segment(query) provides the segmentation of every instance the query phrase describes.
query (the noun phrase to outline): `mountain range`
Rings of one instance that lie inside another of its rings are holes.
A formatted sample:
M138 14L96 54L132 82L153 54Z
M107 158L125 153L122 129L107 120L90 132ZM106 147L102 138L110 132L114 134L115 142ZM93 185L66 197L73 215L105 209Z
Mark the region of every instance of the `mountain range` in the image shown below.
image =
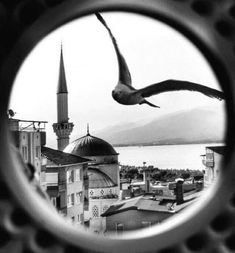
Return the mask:
M138 145L160 145L183 144L223 142L225 129L225 112L220 109L213 107L202 107L202 108L180 111L158 117L149 122L144 123L144 121L138 122L129 122L108 127L96 133L97 136L105 140L115 146Z

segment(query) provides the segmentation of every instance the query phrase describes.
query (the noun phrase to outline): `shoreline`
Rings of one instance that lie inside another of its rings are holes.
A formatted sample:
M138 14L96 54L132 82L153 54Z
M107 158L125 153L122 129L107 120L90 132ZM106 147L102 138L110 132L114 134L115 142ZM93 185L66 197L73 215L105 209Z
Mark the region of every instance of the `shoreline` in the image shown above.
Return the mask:
M111 146L116 147L138 147L155 146L165 146L182 145L195 145L199 144L197 145L210 144L216 144L225 145L225 143L220 141L213 141L209 142L192 142L186 143L188 142L184 143L148 143L132 144L114 144Z

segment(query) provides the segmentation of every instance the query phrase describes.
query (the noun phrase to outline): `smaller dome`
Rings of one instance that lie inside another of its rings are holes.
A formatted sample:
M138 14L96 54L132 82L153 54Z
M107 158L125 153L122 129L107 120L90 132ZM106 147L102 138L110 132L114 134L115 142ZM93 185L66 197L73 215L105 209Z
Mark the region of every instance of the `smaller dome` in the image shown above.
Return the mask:
M74 141L67 146L64 150L64 152L69 153L76 155L85 157L92 156L103 156L114 155L118 155L118 154L111 145L107 142L99 138L92 136L91 136L88 132L87 135L80 138Z
M104 173L97 169L88 168L89 186L90 189L99 188L108 188L116 186L110 177Z

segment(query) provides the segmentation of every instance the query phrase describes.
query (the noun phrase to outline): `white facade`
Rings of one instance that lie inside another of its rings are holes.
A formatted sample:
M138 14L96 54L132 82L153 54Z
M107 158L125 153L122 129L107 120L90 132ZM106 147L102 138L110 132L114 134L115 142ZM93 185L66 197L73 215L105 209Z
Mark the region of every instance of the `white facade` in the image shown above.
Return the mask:
M41 170L41 139L40 132L35 132L21 131L19 137L20 141L19 144L19 149L22 155L23 159L25 163L31 163L36 168L37 174L38 172L40 175Z
M91 232L98 233L103 233L106 229L106 218L101 216L110 206L118 200L119 199L112 198L114 199L95 199L89 198L89 210L84 212L85 216L85 220L89 220L89 226L88 230Z
M206 154L204 157L203 163L205 166L204 182L204 186L207 187L211 186L212 183L218 178L221 167L223 156L223 152L220 151L224 149L223 145L216 148L214 147L206 147Z
M41 146L45 145L45 141L46 135L44 131L45 127L40 128L40 123L44 124L47 122L40 122L24 120L20 120L11 118L9 120L9 128L12 133L14 141L16 146L19 150L23 160L26 164L28 163L34 166L36 174L33 176L37 177L43 190L46 190L45 177L45 173L42 169Z
M84 224L84 198L85 194L84 177L84 172L86 165L82 163L61 165L56 163L48 158L45 157L50 155L46 152L44 147L43 152L44 160L46 160L46 175L47 193L52 203L58 211L68 222L74 224L72 225L80 226ZM56 149L53 157L56 162Z
M120 189L117 185L116 187L105 188L101 188L89 189L89 198L101 197L109 195L115 195L119 196Z

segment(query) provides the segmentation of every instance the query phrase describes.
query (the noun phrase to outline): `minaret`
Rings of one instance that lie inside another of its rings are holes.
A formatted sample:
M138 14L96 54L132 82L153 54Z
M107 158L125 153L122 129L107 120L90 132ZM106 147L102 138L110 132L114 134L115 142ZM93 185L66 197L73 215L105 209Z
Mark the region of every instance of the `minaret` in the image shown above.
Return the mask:
M61 46L60 63L59 72L59 76L57 92L57 123L53 123L53 129L57 136L57 142L58 150L59 150L63 151L65 147L69 144L69 136L71 133L73 129L74 124L69 122L68 113L68 93L64 66L63 53L62 44Z
M87 123L87 136L90 135L89 130L89 123Z

